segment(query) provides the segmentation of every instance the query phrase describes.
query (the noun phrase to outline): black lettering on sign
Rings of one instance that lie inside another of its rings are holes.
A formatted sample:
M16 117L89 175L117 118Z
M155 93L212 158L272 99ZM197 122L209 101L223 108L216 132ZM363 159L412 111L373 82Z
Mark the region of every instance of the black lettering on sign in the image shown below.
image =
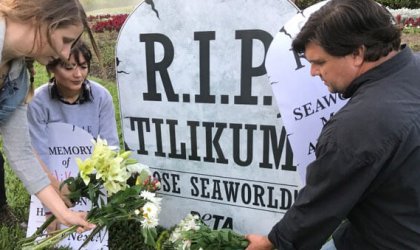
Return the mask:
M143 128L143 124L145 124L145 126L146 132L150 132L150 127L149 118L142 118L130 117L130 128L132 131L136 131L137 129L138 136L139 148L137 151L138 154L148 155L148 151L146 151L145 147L144 132Z
M169 125L169 129L170 143L171 152L169 155L169 157L176 159L186 159L186 152L185 143L180 143L180 152L178 155L177 151L178 151L176 139L176 133L175 128L178 123L178 121L176 120L171 120L167 119L166 123Z
M143 101L162 101L162 93L159 93L157 87L157 75L161 75L160 76L168 102L180 102L179 94L174 92L173 85L168 70L174 59L175 49L171 39L164 34L156 33L144 33L140 35L140 42L144 42L147 79L147 92L143 93ZM251 30L239 30L235 31L235 39L241 40L241 53L240 76L240 94L234 97L234 104L243 105L258 105L258 95L252 95L252 78L264 75L266 74L265 63L265 59L269 46L273 39L270 33L263 30L253 29ZM195 94L195 103L216 104L216 96L211 94L211 70L210 66L211 58L211 41L216 40L216 35L215 31L198 31L194 33L194 40L198 41L199 47L199 94ZM256 41L261 42L264 49L263 53L264 59L257 65L253 65L253 55L255 54L254 43ZM268 106L272 105L272 96L262 96L262 105ZM156 62L156 45L162 46L162 59ZM229 104L229 94L220 95L220 104ZM188 103L191 101L189 92L182 95L182 101Z
M86 206L88 205L88 199L86 198L81 198L79 201L74 204L75 206L79 205Z
M99 242L103 242L105 238L105 236L106 234L102 232L104 231L99 231L97 235L90 240L92 241Z
M330 112L330 117L327 118L323 117L320 118L322 122L323 126L329 121L327 120L329 120L333 117L334 113L333 111L331 114Z
M192 211L190 212L192 215L196 215L205 223L211 228L215 230L223 228L232 229L233 229L233 219L230 217L228 217L221 215L206 213L202 213L203 215L196 211Z
M269 157L271 152L274 158L276 169L279 169L280 163L281 158L283 153L283 149L285 146L285 164L282 165L282 170L296 171L296 166L293 165L293 153L290 144L289 140L287 140L287 136L285 128L283 127L280 135L280 139L278 140L275 126L271 126L261 125L260 128L264 134L263 141L264 139L263 146L263 162L260 163L260 168L267 168L272 169L273 167L272 163L270 163ZM271 151L268 149L271 143Z
M239 182L227 181L223 181L224 187L226 194L226 200L230 202L231 201L236 202L238 195L239 191L238 191L240 184Z
M306 59L305 58L303 54L299 54L291 48L290 51L292 51L293 55L294 55L295 61L297 66L296 66L295 70L298 70L304 67L306 67L302 64L301 59L302 58Z
M36 210L36 216L45 216L44 212L44 208L42 207L37 207Z
M129 117L132 131L137 131L139 145L138 154L149 155L149 151L145 145L156 145L154 155L158 157L169 157L169 158L221 164L227 164L234 162L235 166L246 167L252 166L256 160L254 155L257 151L262 150L259 167L265 169L272 169L290 171L296 171L296 167L293 163L293 154L284 126L279 135L277 132L277 127L273 125L259 125L259 129L257 124L247 124L191 121L186 121L186 124L179 124L178 120L133 117ZM177 138L177 131L186 130L190 130L186 133L189 134L187 141L182 141ZM145 142L146 133L150 133L150 120L154 125L155 131L155 136L148 136L149 140L157 140ZM199 137L205 141L205 152L200 152L205 155L199 155L198 145ZM255 145L255 138L257 136L263 139L257 141L263 145ZM167 130L169 137L165 138L162 136L163 130ZM223 137L228 137L233 139L223 140ZM284 164L280 163L284 155ZM231 160L227 158L226 155L231 156Z
M264 46L265 51L264 55L267 53L269 46L274 38L267 32L262 30L237 30L236 33L236 39L240 39L242 44L241 51L241 73L240 92L240 96L235 96L234 101L235 104L258 105L258 97L252 95L252 77L259 76L266 74L266 70L264 64L265 60L265 56L263 62L259 65L255 67L252 65L253 47L253 40L258 40L262 42Z
M152 119L152 123L155 124L156 141L156 145L157 149L155 153L155 156L166 157L166 155L163 151L162 144L162 132L161 128L164 121L163 119Z
M205 162L214 162L226 164L228 163L228 160L225 158L219 142L221 136L223 131L227 126L227 124L225 123L219 123L203 122L203 125L206 129L206 156L204 159ZM213 145L215 149L218 156L217 161L213 156ZM214 138L212 134L212 128L214 127L218 128L214 136Z
M344 100L344 99L340 94L334 93L322 97L318 99L314 102L309 102L301 106L296 108L293 110L293 114L295 115L294 119L297 121L312 115L321 111L333 105L337 104L337 100L339 99ZM322 122L323 122L325 126L325 122L329 119L327 118L322 118ZM333 115L332 113L331 116Z
M276 187L275 184L271 185L248 182L240 181L232 181L215 178L208 176L203 177L195 176L190 176L190 197L186 196L185 198L190 198L196 200L208 201L215 202L219 204L227 204L243 206L260 209L264 208L268 208L276 210L285 210L289 209L297 197L298 191L296 187L290 188Z
M199 40L199 56L200 62L199 60L200 66L199 65L200 72L200 94L195 96L195 103L210 103L215 104L215 96L210 94L210 41L215 39L215 31L207 31L205 32L194 32L194 40Z
M202 158L198 156L197 147L197 127L201 124L197 121L187 121L187 125L190 129L190 140L191 144L190 146L191 150L190 154L191 153L188 157L188 160L200 161L201 159Z
M251 125L247 124L246 123L245 128L247 132L247 137L244 139L242 144L240 138L240 132L242 129L242 124L230 124L230 128L234 129L233 130L233 155L234 161L237 165L242 166L247 166L251 164L253 159L253 132L257 129L257 125ZM246 160L241 160L240 156L240 152L241 146L247 146ZM246 143L243 142L248 142Z
M312 155L310 154L315 153L316 148L315 145L311 142L310 141L309 146L308 155Z
M57 146L55 147L49 147L49 154L52 155L79 155L81 154L85 155L89 154L88 155L92 154L92 146L63 146L61 147Z
M192 177L190 178L190 182L193 188L191 191L191 195L203 198L210 198L210 194L209 191L206 191L207 187L209 184L209 180L208 178L204 178Z
M153 172L153 177L157 179L158 179L161 184L161 190L165 192L175 193L176 194L180 194L181 192L180 188L177 186L180 180L180 175L178 174L169 173L163 172L165 173L159 173L158 171L154 171L156 172Z
M162 101L161 94L157 92L157 88L156 73L159 72L166 95L169 102L179 102L179 95L174 92L171 81L169 76L168 69L172 62L174 57L174 48L172 43L170 39L163 34L151 33L149 34L140 34L140 41L145 43L145 55L147 71L147 78L148 92L143 93L143 99L150 101ZM156 62L155 47L156 42L163 46L164 51L162 60L160 62Z
M305 54L300 54L295 51L291 48L290 47L290 52L291 50L293 54L295 59L296 63L297 66L295 70L298 70L304 67L306 67L302 64L301 59L302 58L306 59L304 55ZM284 27L282 27L280 31L282 33L283 33L291 39L293 39L291 35L288 33Z

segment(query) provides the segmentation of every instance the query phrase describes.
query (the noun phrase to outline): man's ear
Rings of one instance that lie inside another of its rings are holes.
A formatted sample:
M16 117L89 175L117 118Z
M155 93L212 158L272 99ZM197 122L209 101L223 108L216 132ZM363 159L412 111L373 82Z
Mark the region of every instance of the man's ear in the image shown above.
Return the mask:
M364 59L366 48L364 45L362 45L354 51L352 55L354 60L355 66L359 66L363 64L365 60Z

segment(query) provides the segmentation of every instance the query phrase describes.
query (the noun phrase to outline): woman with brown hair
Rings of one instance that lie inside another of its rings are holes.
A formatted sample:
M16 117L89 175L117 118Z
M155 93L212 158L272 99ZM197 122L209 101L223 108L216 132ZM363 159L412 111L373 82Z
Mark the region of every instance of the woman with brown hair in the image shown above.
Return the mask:
M87 18L82 6L78 0L39 0L35 1L21 0L2 0L0 5L0 130L3 140L4 152L11 167L23 183L30 194L36 194L43 204L48 207L61 223L67 225L80 225L79 232L95 227L86 221L84 213L78 213L70 211L58 194L58 190L53 187L50 180L37 159L32 149L28 129L28 124L26 112L26 104L32 93L24 57L30 57L44 65L58 58L68 60L72 46L80 37L84 30L88 31L96 52L96 46L87 24Z

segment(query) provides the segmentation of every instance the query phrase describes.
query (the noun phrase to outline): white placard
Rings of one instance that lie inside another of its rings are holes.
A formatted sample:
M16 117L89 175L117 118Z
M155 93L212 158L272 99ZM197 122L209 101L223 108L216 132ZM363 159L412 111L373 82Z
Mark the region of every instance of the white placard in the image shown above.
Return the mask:
M52 123L48 125L49 155L49 161L48 165L51 171L57 178L60 182L72 176L75 177L79 173L75 158L79 158L83 160L87 158L92 154L93 146L91 140L94 138L89 133L82 129L73 125L64 123ZM31 200L27 233L27 237L31 236L45 221L44 207L36 196L32 194ZM94 236L90 243L82 249L103 250L108 249L108 232L104 229ZM67 238L61 241L57 246L69 246L74 249L78 249L91 232L89 231L81 234L73 233ZM84 199L81 203L75 205L71 210L78 211L89 211L91 207L91 203L88 199ZM62 229L67 227L61 224Z
M299 11L289 1L269 0L254 1L246 0L156 0L141 3L128 18L120 32L116 50L117 60L117 79L125 145L141 163L148 164L162 183L161 194L163 201L160 223L164 226L171 226L177 223L190 212L198 213L205 222L214 228L231 228L240 233L268 233L273 225L280 219L294 201L300 186L300 179L297 173L293 155L275 103L264 65L265 55L274 36L282 25Z
M268 51L266 61L266 67L272 89L280 111L284 125L288 134L292 149L295 156L295 161L303 182L305 181L306 171L307 165L315 159L315 148L317 140L323 126L331 117L336 112L347 102L338 94L330 93L319 77L312 77L310 74L310 64L306 59L301 57L291 49L292 38L296 36L307 20L310 15L324 5L328 1L323 1L312 6L297 14L284 25L275 37Z

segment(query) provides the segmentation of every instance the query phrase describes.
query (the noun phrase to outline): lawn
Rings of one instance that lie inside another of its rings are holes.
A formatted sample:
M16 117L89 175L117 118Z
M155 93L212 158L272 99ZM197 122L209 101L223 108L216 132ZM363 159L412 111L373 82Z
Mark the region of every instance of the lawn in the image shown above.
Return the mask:
M410 30L410 29L404 31L402 37L402 42L407 44L414 50L412 51L420 52L420 28L414 28Z

